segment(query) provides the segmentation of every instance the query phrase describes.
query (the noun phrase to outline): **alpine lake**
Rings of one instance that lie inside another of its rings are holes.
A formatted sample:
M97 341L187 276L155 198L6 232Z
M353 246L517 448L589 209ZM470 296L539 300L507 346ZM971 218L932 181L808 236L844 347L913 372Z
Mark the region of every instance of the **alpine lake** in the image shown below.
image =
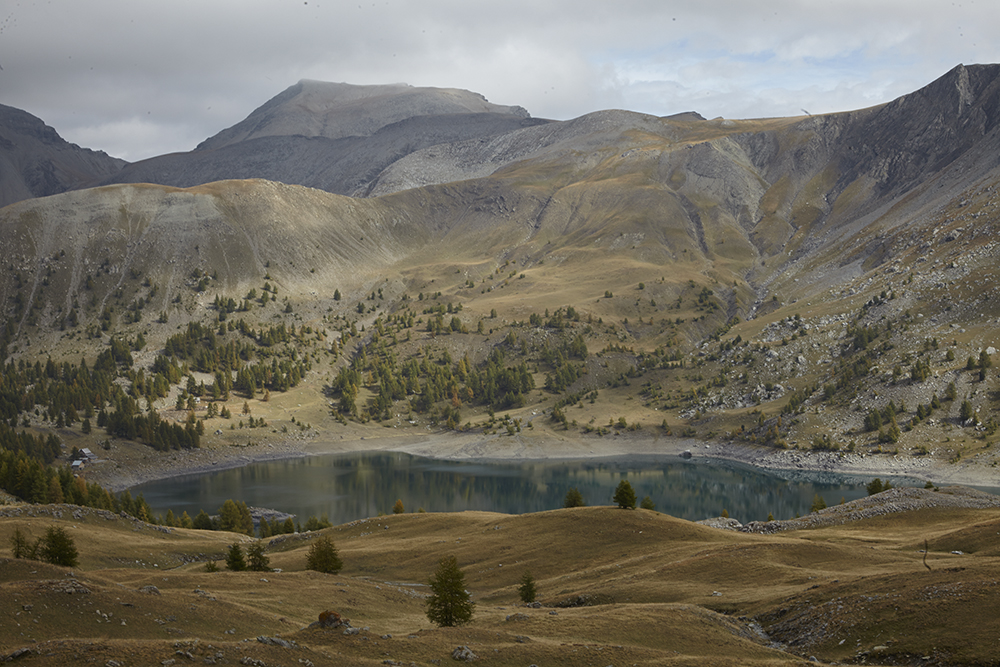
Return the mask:
M160 480L130 488L133 497L141 493L156 514L164 515L169 508L178 518L185 510L192 518L201 510L214 515L227 498L294 516L303 525L309 517L326 517L335 525L390 512L400 499L406 512L456 512L472 510L517 514L561 508L568 489L576 487L588 505L611 505L615 489L622 479L629 479L639 502L648 495L657 510L688 521L720 516L724 512L743 523L769 518L788 519L809 513L817 494L829 505L866 496L866 486L873 478L812 472L768 471L718 460L651 457L605 458L578 460L477 461L439 460L392 452L361 453L314 456L258 462L241 467ZM918 480L889 478L894 486L923 486Z

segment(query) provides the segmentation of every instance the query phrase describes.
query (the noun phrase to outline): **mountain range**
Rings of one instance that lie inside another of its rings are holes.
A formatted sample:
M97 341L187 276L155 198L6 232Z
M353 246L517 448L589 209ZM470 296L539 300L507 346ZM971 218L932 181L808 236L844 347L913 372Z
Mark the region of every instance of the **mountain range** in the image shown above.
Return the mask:
M584 336L591 352L621 353L587 363L568 391L620 387L622 374L658 362L660 370L645 389L635 420L680 423L686 432L717 435L744 427L755 411L771 405L772 414L787 410L787 399L804 394L805 405L836 413L825 418L802 415L802 399L788 437L800 443L832 435L840 447L869 438L862 424L863 404L907 406L907 412L943 393L950 382L984 417L996 407L990 379L985 386L962 374L966 360L994 347L1000 304L996 290L997 164L1000 163L1000 65L957 66L927 87L885 104L857 111L780 119L708 120L693 112L664 117L608 109L563 122L534 119L522 108L491 105L481 95L449 89L300 82L190 151L127 164L59 142L54 132L17 110L7 110L0 130L5 162L51 166L4 172L0 191L21 200L0 210L0 255L7 261L0 279L10 350L31 348L77 358L88 341L101 340L96 328L111 309L121 334L164 340L180 321L217 321L212 296L241 299L266 284L277 286L295 320L324 330L326 346L351 326L368 331L351 341L355 354L374 343L370 328L407 312L432 320L423 302L461 305L460 327L493 331L493 339L452 338L447 345L477 364L513 332L525 360L567 333L547 324L553 312L583 314L569 329ZM884 341L875 356L869 351L863 378L844 380L859 330ZM935 358L930 378L901 383L924 353ZM67 343L67 317L95 335ZM121 316L130 309L161 314L159 320ZM624 392L611 411L634 413ZM664 356L698 372L676 373ZM440 340L409 343L408 355ZM279 316L258 308L259 322Z

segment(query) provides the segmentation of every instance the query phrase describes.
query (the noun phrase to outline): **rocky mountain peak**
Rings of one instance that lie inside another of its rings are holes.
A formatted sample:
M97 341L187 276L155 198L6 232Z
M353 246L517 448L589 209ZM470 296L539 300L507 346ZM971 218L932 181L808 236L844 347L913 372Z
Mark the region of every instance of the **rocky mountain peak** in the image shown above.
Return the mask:
M103 152L86 149L65 141L56 130L34 115L16 108L0 105L0 207L25 199L62 193L68 190L95 185L100 181L118 172L127 163Z
M504 115L525 119L531 117L523 107L490 104L481 94L459 89L416 87L403 83L380 85L358 85L307 80L301 80L261 106L240 123L221 132L201 143L195 150L210 150L240 142L268 136L301 136L334 139L371 136L386 126L416 117L477 113Z
M5 134L15 133L35 139L45 144L58 144L63 141L54 128L46 124L40 119L20 109L0 104L0 130ZM3 138L3 147L8 148L13 146L11 139Z

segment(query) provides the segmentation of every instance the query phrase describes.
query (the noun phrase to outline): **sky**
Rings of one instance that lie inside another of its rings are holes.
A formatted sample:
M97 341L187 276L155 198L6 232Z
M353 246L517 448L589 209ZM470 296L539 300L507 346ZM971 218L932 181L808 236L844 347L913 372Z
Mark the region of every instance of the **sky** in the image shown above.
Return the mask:
M677 2L673 0L364 0L0 0L0 102L35 114L71 142L132 161L166 153L191 150L204 139L236 123L272 97L302 79L363 84L399 83L476 91L498 105L521 105L535 117L564 120L602 109L620 108L662 116L693 110L705 117L752 118L822 113L871 107L921 88L959 64L1000 63L1000 4L994 0L708 0Z

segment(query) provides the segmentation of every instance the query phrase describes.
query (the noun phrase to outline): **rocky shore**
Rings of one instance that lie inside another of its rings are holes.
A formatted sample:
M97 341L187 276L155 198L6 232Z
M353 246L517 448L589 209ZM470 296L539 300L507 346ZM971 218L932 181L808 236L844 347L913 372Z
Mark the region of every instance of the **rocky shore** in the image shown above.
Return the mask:
M759 534L769 534L786 531L837 525L890 514L913 511L930 507L971 509L1000 508L1000 496L960 486L952 486L945 488L893 488L869 497L858 499L812 512L804 516L786 520L754 521L744 524L734 519L717 517L703 520L698 523L720 529Z

